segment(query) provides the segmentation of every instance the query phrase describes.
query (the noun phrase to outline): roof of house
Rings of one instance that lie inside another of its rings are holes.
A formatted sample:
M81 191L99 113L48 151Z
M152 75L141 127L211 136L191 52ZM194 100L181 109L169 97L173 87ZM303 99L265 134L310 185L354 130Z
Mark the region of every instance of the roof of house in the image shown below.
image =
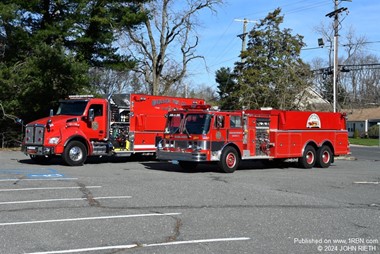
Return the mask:
M380 107L375 107L377 108L373 108L353 109L346 109L341 111L346 112L348 119L348 121L361 121L375 119L380 119Z
M308 87L304 89L298 94L297 93L294 103L298 109L303 110L311 110L326 111L330 111L332 108L330 103L326 100L316 91L312 88Z

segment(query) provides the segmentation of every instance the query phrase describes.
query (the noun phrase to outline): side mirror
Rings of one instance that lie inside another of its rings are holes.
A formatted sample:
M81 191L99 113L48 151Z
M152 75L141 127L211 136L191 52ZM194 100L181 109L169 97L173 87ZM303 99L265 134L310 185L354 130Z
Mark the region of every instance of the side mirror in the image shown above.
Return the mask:
M94 121L95 114L94 113L94 109L89 109L88 118L89 121L92 122Z
M23 120L19 118L16 118L15 121L17 124L24 125L23 122Z

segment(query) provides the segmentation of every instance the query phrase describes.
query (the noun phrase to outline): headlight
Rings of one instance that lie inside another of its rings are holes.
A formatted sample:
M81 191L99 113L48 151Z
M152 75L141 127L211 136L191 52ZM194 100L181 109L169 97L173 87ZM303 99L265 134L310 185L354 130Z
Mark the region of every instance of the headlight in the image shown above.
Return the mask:
M48 139L48 144L58 144L60 140L60 138L58 137L53 137Z
M163 148L163 144L161 144L165 141L164 140L160 140L157 145L158 150L159 149L162 149Z

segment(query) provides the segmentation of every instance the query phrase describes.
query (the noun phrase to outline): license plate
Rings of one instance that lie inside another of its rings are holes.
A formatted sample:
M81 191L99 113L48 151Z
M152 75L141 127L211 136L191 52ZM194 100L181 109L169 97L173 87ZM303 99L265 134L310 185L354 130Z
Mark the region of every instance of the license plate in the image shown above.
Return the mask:
M26 151L27 151L28 154L36 154L37 152L37 148L35 147L27 147Z

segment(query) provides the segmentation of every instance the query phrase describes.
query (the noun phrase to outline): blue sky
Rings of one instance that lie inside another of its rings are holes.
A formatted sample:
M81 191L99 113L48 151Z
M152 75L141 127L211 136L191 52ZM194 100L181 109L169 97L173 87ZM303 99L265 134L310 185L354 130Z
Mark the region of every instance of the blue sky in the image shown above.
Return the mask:
M229 67L233 68L235 62L239 60L239 55L242 45L241 39L236 36L243 32L243 23L234 20L237 19L259 20L265 18L265 16L276 8L280 7L284 16L284 20L283 27L292 29L294 34L299 34L303 36L308 48L318 47L317 39L321 37L314 29L322 23L328 26L333 19L324 16L334 10L334 0L310 0L306 1L294 0L226 0L225 4L218 7L215 16L207 11L200 12L198 19L201 24L197 31L200 39L197 53L205 57L205 62L198 60L193 61L189 67L189 77L190 85L198 87L202 85L216 87L215 78L215 72L222 67ZM338 7L347 7L349 12L347 16L345 12L340 15L341 26L340 34L344 34L351 26L355 31L355 36L365 36L368 42L375 42L380 41L379 27L380 25L380 1L376 0L352 0L352 2L346 1L341 1ZM316 57L328 58L328 49L323 49L303 50L301 56L305 62L309 62ZM369 53L376 54L380 54L380 43L372 43L367 45ZM247 26L248 31L252 29L254 24L250 22ZM344 44L343 37L339 42ZM338 52L344 51L340 48Z

